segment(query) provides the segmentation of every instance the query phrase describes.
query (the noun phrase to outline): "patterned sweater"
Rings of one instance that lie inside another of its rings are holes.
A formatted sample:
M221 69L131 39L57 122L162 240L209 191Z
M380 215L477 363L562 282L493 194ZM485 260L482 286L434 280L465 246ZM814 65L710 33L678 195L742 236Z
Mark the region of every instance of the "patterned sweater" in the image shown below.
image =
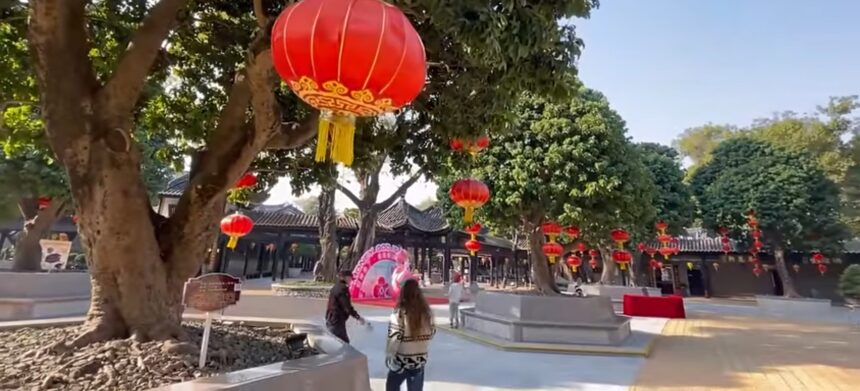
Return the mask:
M386 364L389 369L395 372L399 373L406 369L419 369L424 367L427 361L429 343L435 334L436 330L431 318L431 324L424 327L418 335L411 335L408 325L408 320L403 310L396 309L390 317L387 345L386 346Z

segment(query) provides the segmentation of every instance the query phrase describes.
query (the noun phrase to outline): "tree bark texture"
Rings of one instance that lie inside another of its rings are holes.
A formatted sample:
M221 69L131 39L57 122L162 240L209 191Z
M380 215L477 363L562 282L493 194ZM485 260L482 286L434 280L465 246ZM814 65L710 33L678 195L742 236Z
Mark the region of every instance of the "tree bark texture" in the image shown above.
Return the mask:
M39 241L44 238L49 233L52 226L64 209L66 205L66 201L62 200L54 200L45 208L39 211L36 207L35 202L19 202L19 207L21 211L24 222L23 230L19 232L16 240L15 247L12 270L17 271L41 271L41 247Z
M161 0L152 6L113 73L104 85L96 79L88 56L89 48L84 0L31 0L29 39L48 141L67 173L80 220L79 233L90 263L92 290L91 305L83 333L70 344L77 347L105 339L133 336L141 340L181 338L181 295L184 282L195 275L205 258L207 248L215 239L226 192L247 169L253 159L273 138L297 134L298 128L281 124L281 112L272 90L277 80L271 61L268 32L264 31L253 40L242 72L237 74L215 128L191 171L188 186L171 218L160 217L151 208L140 170L140 154L130 133L133 128L133 111L150 68L187 0ZM249 107L253 108L253 117L249 117Z
M319 220L319 237L321 249L320 263L320 267L315 270L315 278L320 281L335 282L337 271L338 250L337 221L337 213L335 207L335 203L336 187L324 187L320 193L318 214Z
M803 297L797 292L794 282L786 264L784 254L784 249L780 246L774 246L774 255L777 274L782 283L784 297L795 298Z
M357 264L363 254L375 244L375 230L379 212L376 207L372 207L360 211L360 220L358 230L355 238L350 248L348 255L347 260L341 268L345 270L352 270Z
M613 249L610 247L606 247L601 252L602 268L600 280L600 284L605 285L621 285L620 272L618 267L612 258L612 253Z
M545 237L540 227L540 224L529 224L527 227L528 231L529 245L530 249L529 258L533 276L535 289L542 294L558 294L559 292L546 258L541 249L545 242Z

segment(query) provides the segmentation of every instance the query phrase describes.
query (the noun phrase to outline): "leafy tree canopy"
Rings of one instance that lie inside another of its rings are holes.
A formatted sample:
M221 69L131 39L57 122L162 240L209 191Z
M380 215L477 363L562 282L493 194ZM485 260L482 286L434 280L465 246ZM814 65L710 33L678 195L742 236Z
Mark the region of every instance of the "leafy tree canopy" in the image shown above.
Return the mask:
M685 173L681 166L679 154L672 148L658 144L650 143L639 143L636 147L656 187L654 202L658 219L662 219L668 223L672 234L681 234L684 228L692 226L695 208L689 187L684 181Z
M737 137L723 142L715 149L711 160L694 174L691 185L693 193L698 201L704 224L707 228L729 227L736 236L747 231L745 213L751 209L755 210L764 236L763 240L772 246L786 247L796 250L818 249L832 253L839 250L847 232L839 219L839 190L809 156L750 137Z

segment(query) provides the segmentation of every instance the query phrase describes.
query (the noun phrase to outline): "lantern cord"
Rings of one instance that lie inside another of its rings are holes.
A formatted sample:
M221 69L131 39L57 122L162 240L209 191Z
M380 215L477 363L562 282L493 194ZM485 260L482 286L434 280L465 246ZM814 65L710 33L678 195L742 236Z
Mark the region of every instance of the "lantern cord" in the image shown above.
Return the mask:
M239 238L236 236L230 236L230 238L226 245L227 248L231 249L235 249L236 246Z
M315 158L320 162L324 161L329 157L334 161L342 163L346 166L350 166L354 160L353 143L355 132L355 117L351 115L338 114L330 111L323 111L320 116L318 132L318 141Z

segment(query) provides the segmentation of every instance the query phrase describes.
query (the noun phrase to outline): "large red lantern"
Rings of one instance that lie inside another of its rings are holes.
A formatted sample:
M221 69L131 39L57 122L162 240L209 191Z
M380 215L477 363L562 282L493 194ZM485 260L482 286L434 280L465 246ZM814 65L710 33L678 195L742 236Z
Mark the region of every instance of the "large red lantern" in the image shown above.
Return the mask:
M246 216L237 212L225 217L221 221L220 226L222 233L226 235L230 238L226 246L227 248L234 249L238 241L238 239L250 233L253 228L254 224L253 220L247 216Z
M622 247L625 242L629 241L630 237L629 233L622 229L615 229L610 232L610 238L618 244L619 248Z
M614 250L612 253L612 257L615 262L618 263L621 270L625 270L627 265L632 261L632 255L630 252L623 250Z
M572 239L576 239L580 235L581 231L580 230L577 226L569 226L564 229L564 230L568 237Z
M549 260L550 263L554 263L557 258L562 255L563 251L563 247L559 244L555 242L548 242L543 245L542 250Z
M393 111L410 103L420 92L425 84L426 72L425 50L420 37L404 14L396 7L379 0L301 0L284 9L273 26L271 43L274 66L279 75L302 100L321 111L316 158L320 162L328 157L349 166L353 159L353 140L356 117L374 116Z
M552 242L560 235L562 231L562 227L557 223L553 221L546 221L542 226L542 230L544 235L548 236L549 240Z
M817 268L820 274L823 275L827 272L828 268L826 264L820 263L818 265L817 263Z
M652 270L656 270L660 268L660 261L659 263L656 259L652 259L649 261L649 265Z
M581 266L582 262L581 258L575 255L570 255L567 259L567 265L571 267L573 272L576 273L579 267Z
M484 205L490 199L490 192L487 186L482 182L475 179L468 178L456 181L449 190L449 194L453 202L464 209L464 222L469 223L473 222L474 210Z

